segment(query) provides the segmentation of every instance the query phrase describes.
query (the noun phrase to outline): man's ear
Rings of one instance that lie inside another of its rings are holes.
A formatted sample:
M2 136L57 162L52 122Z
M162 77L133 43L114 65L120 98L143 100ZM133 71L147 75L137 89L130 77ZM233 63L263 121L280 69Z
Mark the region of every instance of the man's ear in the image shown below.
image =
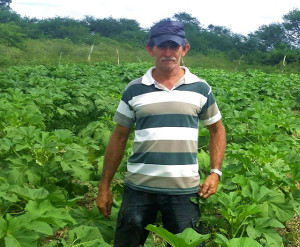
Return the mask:
M187 45L183 47L183 51L182 56L183 57L186 55L190 48L190 46L188 43Z
M154 55L153 54L153 50L152 52L153 48L154 47L150 47L147 43L146 46L145 46L147 51L149 54L149 55L153 57Z

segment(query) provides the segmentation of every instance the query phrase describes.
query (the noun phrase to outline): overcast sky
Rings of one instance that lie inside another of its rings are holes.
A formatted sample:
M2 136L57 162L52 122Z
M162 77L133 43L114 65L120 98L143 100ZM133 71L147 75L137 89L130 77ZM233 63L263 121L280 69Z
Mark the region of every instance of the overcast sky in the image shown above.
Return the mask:
M300 0L154 0L150 1L138 0L46 0L12 0L11 8L22 16L35 17L39 19L53 17L68 17L76 19L80 19L87 15L102 19L110 16L116 19L121 18L133 19L139 22L142 28L148 28L155 22L167 17L172 17L175 13L184 12L188 13L199 20L203 27L207 27L210 24L224 26L230 29L234 32L246 35L257 30L260 26L275 23L282 22L282 16L295 8L300 9Z

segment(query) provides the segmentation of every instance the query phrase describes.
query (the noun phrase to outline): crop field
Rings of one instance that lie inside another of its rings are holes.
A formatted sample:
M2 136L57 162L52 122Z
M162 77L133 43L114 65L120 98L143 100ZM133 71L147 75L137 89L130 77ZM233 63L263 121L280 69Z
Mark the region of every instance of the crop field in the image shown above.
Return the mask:
M132 80L144 74L150 65L145 63L117 65L105 63L90 65L65 65L49 67L39 66L29 66L11 67L0 71L0 246L11 247L57 246L72 247L112 246L117 214L121 201L124 175L126 171L126 161L131 153L133 136L128 141L123 161L114 179L112 189L114 196L114 204L110 221L100 215L94 201L99 180L101 176L103 157L108 140L115 124L112 119L124 88ZM145 246L166 246L166 240L174 246L196 246L200 241L206 240L206 246L239 247L266 247L299 246L300 232L299 222L300 208L300 193L299 189L300 173L300 74L267 74L257 70L250 70L246 72L228 72L223 70L194 68L190 70L211 85L223 117L223 121L227 134L227 149L222 169L223 173L219 186L218 193L205 200L197 198L191 198L200 206L202 214L201 223L205 230L204 236L196 234L189 229L180 235L172 235L163 229L159 220L156 226L149 225L151 232ZM208 149L209 132L205 127L199 126L199 149L198 153L200 174L203 181L210 171ZM288 225L292 220L296 228L291 230Z

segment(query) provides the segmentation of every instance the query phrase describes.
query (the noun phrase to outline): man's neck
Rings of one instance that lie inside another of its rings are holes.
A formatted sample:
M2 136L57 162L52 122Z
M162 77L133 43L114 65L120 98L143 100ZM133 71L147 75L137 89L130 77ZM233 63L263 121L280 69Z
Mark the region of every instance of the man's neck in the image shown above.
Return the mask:
M178 67L173 70L161 70L154 68L152 72L152 76L154 79L156 81L163 85L169 89L172 89L176 83L178 81L184 76L185 72L185 71L182 67Z

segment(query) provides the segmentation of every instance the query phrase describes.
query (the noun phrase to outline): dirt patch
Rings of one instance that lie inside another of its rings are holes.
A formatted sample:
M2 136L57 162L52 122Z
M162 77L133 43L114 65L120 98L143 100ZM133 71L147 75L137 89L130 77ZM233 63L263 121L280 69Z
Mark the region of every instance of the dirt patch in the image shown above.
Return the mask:
M285 241L285 246L288 247L300 247L300 217L297 215L295 215L294 219L290 221L286 222L286 226L285 229L281 229L279 230L280 234L284 237ZM296 184L297 188L300 189L300 181L297 181Z
M299 216L295 216L293 220L286 222L286 227L283 229L279 229L278 232L283 236L285 244L284 246L287 247L300 247L300 220Z

